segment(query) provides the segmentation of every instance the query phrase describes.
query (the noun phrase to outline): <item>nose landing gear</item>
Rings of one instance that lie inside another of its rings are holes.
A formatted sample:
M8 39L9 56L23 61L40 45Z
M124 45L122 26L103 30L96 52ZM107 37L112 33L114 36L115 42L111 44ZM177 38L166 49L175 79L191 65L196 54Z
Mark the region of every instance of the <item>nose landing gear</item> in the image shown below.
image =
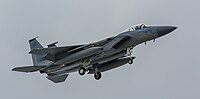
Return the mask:
M133 64L133 58L131 56L130 59L128 61L129 64Z
M130 59L128 61L129 64L133 64L133 59L136 57L131 57L133 51L133 47L128 47L127 50L127 55Z
M128 47L127 50L126 54L127 56L131 56L133 51L133 47Z

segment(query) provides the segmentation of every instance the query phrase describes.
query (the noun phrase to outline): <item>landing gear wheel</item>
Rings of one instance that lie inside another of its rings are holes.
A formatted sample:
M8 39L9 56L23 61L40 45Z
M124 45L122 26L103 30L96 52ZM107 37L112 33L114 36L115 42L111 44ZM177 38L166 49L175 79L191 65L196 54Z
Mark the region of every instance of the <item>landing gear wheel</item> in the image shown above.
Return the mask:
M86 73L86 69L83 67L79 68L79 71L78 71L80 75L84 75Z
M129 64L133 64L133 59L131 57L128 61Z
M101 72L97 72L94 74L94 78L97 80L99 80L100 79L102 75L101 76Z

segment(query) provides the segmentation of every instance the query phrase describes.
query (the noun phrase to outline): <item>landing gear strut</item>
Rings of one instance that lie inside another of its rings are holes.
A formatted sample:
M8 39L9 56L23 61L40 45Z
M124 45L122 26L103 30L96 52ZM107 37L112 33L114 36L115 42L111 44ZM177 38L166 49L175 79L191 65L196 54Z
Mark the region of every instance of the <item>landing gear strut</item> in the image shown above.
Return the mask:
M136 57L132 58L134 57L131 57L133 51L133 47L128 47L127 50L127 56L131 58L128 60L129 65L130 64L133 64L133 59Z
M86 73L86 69L83 67L79 68L79 71L78 71L80 75L84 75Z
M127 56L131 56L133 51L133 47L128 47L127 50L126 54L127 52Z

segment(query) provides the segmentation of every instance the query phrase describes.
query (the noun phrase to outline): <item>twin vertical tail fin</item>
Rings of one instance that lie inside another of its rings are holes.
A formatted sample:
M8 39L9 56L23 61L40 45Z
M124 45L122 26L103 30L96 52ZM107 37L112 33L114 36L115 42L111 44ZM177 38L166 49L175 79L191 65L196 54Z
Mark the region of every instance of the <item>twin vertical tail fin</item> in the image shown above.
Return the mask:
M46 67L44 64L45 62L44 63L45 59L45 55L40 55L32 54L33 66L29 66L17 67L13 68L12 71L25 72L33 72L38 71ZM31 50L36 49L43 48L43 46L35 39L37 38L39 37L37 37L35 38L34 38L30 40L29 39L30 48Z
M27 72L25 73L40 71L41 74L42 72L45 68L46 68L48 64L52 62L53 61L47 60L45 59L47 58L45 58L47 54L43 53L45 54L30 54L32 55L33 65L34 66L28 66L16 67L12 69L12 71L23 72ZM70 74L58 74L56 75L49 75L45 78L47 78L53 82L56 83L64 82L68 76ZM38 37L37 37L35 38L34 38L30 40L29 41L30 49L31 51L35 49L43 49L43 47L37 40ZM48 45L48 48L53 48L58 47L55 45L59 42L55 42L53 43Z
M35 66L39 66L43 64L40 63L43 62L45 59L45 55L40 55L32 54L33 65ZM43 46L38 42L36 38L39 38L37 37L35 38L34 38L30 40L29 39L30 50L43 48Z

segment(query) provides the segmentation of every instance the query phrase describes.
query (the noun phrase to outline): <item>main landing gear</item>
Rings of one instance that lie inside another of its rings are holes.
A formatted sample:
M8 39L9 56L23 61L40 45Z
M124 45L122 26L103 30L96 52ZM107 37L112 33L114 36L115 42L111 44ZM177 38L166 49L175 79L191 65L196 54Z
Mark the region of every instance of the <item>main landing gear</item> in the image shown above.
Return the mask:
M100 73L99 71L95 73L94 76L95 79L98 80L100 79L102 75L101 76L101 71Z
M78 72L80 75L84 75L86 73L86 69L84 67L80 67Z
M78 72L80 75L84 75L86 72L86 68L83 67L86 66L89 64L90 64L90 60L85 60L83 61L82 62L82 67L79 68Z
M98 68L95 68L94 78L97 80L99 80L100 79L102 75L101 76L101 72L99 72Z
M100 79L102 76L101 72L96 68L95 69L94 77L96 80L100 80ZM86 69L84 67L80 67L78 71L79 75L84 75L86 73Z

